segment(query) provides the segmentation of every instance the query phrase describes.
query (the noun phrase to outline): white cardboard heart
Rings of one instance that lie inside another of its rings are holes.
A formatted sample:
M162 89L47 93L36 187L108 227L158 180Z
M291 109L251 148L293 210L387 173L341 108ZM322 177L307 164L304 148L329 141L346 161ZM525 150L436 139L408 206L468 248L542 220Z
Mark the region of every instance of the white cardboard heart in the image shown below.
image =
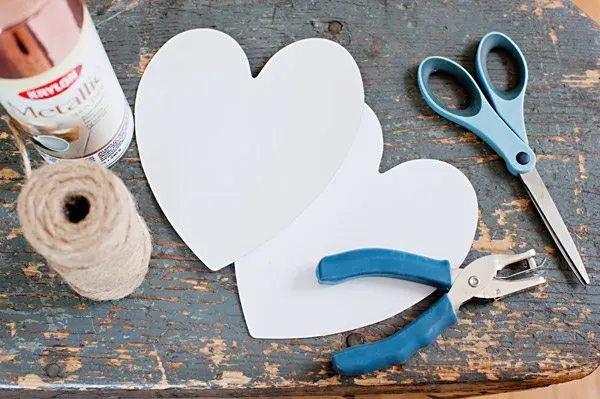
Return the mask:
M468 179L453 166L437 160L418 160L406 162L382 174L378 172L383 146L381 126L374 112L365 104L360 132L346 160L330 184L311 206L274 238L235 264L239 294L249 332L254 338L298 338L327 335L358 328L381 321L408 308L431 293L434 289L425 285L387 278L361 278L335 285L319 285L315 273L318 262L324 256L359 248L386 248L402 250L438 259L447 259L455 269L462 263L469 251L475 232L478 214L476 194Z
M282 49L269 60L257 78L252 78L246 55L236 41L224 33L208 29L198 29L182 33L169 40L156 54L147 67L139 85L135 104L137 140L142 165L152 190L163 212L185 243L213 271L237 260L274 236L306 209L329 183L346 157L359 129L364 101L362 81L359 70L352 56L340 45L324 39L307 39L296 42Z

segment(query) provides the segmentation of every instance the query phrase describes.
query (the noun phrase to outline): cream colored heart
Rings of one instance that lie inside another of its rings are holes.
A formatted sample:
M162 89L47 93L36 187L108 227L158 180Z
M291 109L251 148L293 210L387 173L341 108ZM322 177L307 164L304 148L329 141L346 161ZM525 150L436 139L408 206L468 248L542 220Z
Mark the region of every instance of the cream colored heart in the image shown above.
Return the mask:
M478 210L475 192L467 178L453 166L437 160L416 160L403 163L382 174L378 172L383 146L381 127L375 114L366 104L360 132L347 158L332 182L308 209L274 238L235 264L238 289L249 332L254 338L297 338L326 335L358 328L383 320L408 308L431 293L433 287L389 278L361 278L335 285L319 285L315 273L318 262L324 256L359 248L388 248L406 251L438 259L448 259L454 268L459 267L468 253L476 230Z
M198 29L182 33L169 40L156 54L147 67L139 85L135 104L137 140L142 165L151 188L163 212L186 244L209 268L216 270L239 259L272 238L310 205L329 183L346 157L358 133L364 101L363 88L359 70L351 55L340 45L324 39L307 39L296 42L280 50L269 60L256 78L252 77L246 55L235 40L223 33L208 29Z

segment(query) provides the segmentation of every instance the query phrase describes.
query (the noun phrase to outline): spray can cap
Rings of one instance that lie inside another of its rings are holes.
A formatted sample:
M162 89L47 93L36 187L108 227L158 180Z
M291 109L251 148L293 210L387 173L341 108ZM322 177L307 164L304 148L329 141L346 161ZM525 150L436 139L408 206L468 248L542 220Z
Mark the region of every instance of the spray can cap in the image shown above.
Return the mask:
M83 0L0 0L0 66L0 78L13 79L29 77L38 75L50 69L62 61L73 49L79 38L83 23L84 7Z

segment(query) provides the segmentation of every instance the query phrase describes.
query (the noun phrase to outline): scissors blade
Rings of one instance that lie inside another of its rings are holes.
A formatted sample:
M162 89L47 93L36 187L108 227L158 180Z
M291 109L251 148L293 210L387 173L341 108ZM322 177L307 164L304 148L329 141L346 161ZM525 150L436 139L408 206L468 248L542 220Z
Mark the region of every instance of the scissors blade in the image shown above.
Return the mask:
M529 172L519 175L527 191L561 253L577 277L581 284L585 285L591 283L583 262L574 242L551 196L536 169L534 168Z

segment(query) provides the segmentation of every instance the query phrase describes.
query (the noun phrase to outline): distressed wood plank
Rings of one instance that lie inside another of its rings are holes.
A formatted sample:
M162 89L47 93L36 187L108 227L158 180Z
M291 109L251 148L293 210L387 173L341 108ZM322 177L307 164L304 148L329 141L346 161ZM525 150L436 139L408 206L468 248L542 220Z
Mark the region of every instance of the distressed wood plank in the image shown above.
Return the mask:
M363 74L367 101L381 119L385 142L381 171L411 159L429 157L451 162L474 183L480 203L480 223L469 261L489 252L519 252L531 246L546 257L549 286L492 303L470 303L464 307L458 323L403 366L357 378L337 377L328 363L331 353L343 347L344 335L289 341L253 340L247 333L237 296L235 276L231 267L213 274L198 261L169 225L149 190L134 143L114 169L132 190L153 234L154 247L149 276L132 297L120 301L98 304L79 298L46 267L42 258L30 249L19 230L14 204L23 178L16 151L8 136L1 133L0 148L0 394L17 397L27 394L42 397L106 390L107 394L141 396L126 390L141 388L155 395L202 396L403 393L426 393L434 397L455 397L536 387L583 377L599 365L600 242L600 30L574 6L561 0L368 1L348 0L331 2L293 1L88 0L100 34L130 103L144 68L156 50L171 36L190 28L213 27L231 34L245 49L255 74L278 49L298 39L319 36L341 42L355 57ZM586 261L593 284L584 289L577 284L567 266L559 258L555 247L518 180L509 175L498 156L475 136L433 114L421 98L416 85L416 67L423 57L439 54L456 59L472 71L476 41L491 29L506 32L520 45L528 60L530 76L525 108L529 139L540 158L538 167ZM415 318L432 301L431 297L403 314L359 331L370 341L389 335ZM55 378L48 377L43 369L53 362L63 371ZM334 101L336 93L322 93Z

